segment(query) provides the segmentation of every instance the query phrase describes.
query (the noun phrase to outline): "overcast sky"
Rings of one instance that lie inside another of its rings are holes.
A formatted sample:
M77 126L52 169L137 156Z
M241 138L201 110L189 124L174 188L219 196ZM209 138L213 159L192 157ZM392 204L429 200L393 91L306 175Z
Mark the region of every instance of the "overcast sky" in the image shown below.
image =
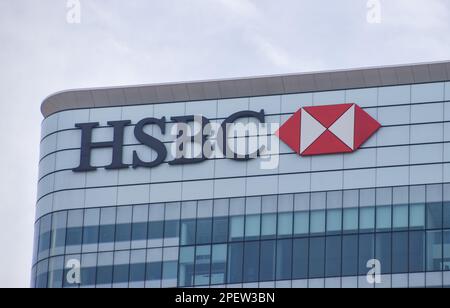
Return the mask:
M67 0L0 0L0 144L1 171L0 178L0 287L28 287L30 275L41 116L39 107L44 98L54 92L70 88L126 85L301 72L383 65L450 60L450 0L381 0L381 23L368 23L367 18L367 0L81 0L81 24L67 23Z

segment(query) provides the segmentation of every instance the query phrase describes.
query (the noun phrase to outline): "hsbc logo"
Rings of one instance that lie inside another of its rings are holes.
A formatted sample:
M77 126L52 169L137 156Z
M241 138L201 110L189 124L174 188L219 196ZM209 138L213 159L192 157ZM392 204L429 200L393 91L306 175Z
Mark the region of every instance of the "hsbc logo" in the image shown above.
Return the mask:
M381 125L366 112L356 104L341 104L336 105L305 107L300 109L283 124L275 134L293 150L301 156L307 156L342 153L350 153L357 150L374 134L378 131Z

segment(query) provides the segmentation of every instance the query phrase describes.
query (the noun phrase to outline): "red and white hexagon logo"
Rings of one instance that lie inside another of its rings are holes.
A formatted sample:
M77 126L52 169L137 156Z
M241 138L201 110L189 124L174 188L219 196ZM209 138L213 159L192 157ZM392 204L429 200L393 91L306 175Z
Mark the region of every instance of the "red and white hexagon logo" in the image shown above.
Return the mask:
M305 107L300 109L281 126L276 135L291 148L300 155L307 156L328 154L347 153L353 152L359 149L363 143L367 141L382 125L374 119L356 104L340 104L336 105Z

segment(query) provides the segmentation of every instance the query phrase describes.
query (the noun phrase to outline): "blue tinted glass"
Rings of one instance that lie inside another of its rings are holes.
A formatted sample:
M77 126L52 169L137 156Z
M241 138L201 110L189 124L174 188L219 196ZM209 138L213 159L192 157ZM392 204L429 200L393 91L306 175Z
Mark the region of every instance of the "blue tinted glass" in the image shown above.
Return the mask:
M69 228L67 229L66 240L66 245L69 246L81 245L82 241L82 227L75 227L73 228Z
M340 236L330 236L332 237L327 237L326 242L326 277L337 277L341 275L341 246L342 240Z
M165 261L167 262L163 262L163 280L169 280L176 279L177 277L177 273L178 265L177 261Z
M358 228L358 208L346 208L348 209L344 209L343 220L343 227L344 231L350 232L351 231L356 231Z
M331 209L333 210L328 210L327 215L327 232L330 233L338 233L341 231L342 225L342 210L340 209Z
M275 275L276 241L262 241L260 249L260 281L275 281Z
M311 212L310 225L310 231L312 234L317 233L324 233L325 231L325 222L326 218L325 216L325 212L324 210L322 211L313 211Z
M162 221L157 221L153 222L149 222L148 227L148 238L151 239L162 239L163 237L163 228L164 222Z
M95 286L95 276L97 271L95 267L86 267L81 269L81 285L84 286Z
M426 257L427 271L442 271L443 259L442 255L443 253L443 248L442 244L443 238L442 231L428 231L427 234L427 253Z
M293 246L293 279L308 279L309 255L309 242L307 238L305 239L294 239Z
M263 216L262 214L261 227L261 235L262 239L272 239L276 237L277 229L277 215L275 214L264 214Z
M129 278L129 265L127 264L124 264L120 265L116 265L114 266L113 281L115 283L123 283L128 282Z
M446 229L450 228L450 202L445 202L444 205L444 211L443 215L444 221L444 228Z
M371 230L373 230L375 226L375 208L373 207L368 207L364 208L360 208L360 230L366 231Z
M222 284L226 282L226 269L227 251L227 247L226 243L221 245L214 245L212 248L212 253L211 276L211 284Z
M291 236L293 231L293 215L292 211L287 213L282 213L278 214L278 236L281 237Z
M373 260L374 258L374 248L375 250L374 241L374 235L372 234L365 234L359 236L359 274L362 275L366 275L369 271L368 267L367 269L367 264L369 260Z
M106 284L110 284L112 283L113 273L113 266L99 266L101 267L97 267L97 276L96 274L97 280L97 284L99 285Z
M99 238L99 242L103 243L107 243L114 242L115 230L115 226L113 225L102 225L101 227L100 225Z
M145 263L135 263L130 265L130 282L140 282L145 281L146 265Z
M180 262L179 275L178 281L180 287L189 287L193 286L194 282L194 265L195 247L182 247L180 249L179 264Z
M243 282L257 282L259 278L259 242L247 242L245 244L244 251Z
M177 220L168 220L170 221L166 221L164 225L164 238L177 238L179 235L179 221Z
M321 238L310 238L310 246L309 269L309 278L319 278L324 277L325 263L325 238L319 237Z
M401 273L408 273L408 232L395 232L392 236L392 271L394 274Z
M83 243L86 244L94 244L98 243L99 235L99 227L97 226L91 226L87 227L84 227L83 234Z
M377 229L378 231L387 230L391 229L392 221L392 210L391 206L381 206L376 208L377 213L376 215Z
M198 219L197 222L197 244L207 244L211 243L212 231L212 219L210 218L206 218L204 219Z
M440 229L442 228L443 220L443 211L442 203L431 203L427 204L427 229Z
M195 218L190 220L183 220L181 223L181 245L195 245L196 235L196 222Z
M412 204L410 207L410 228L414 228L423 229L425 226L425 205L423 204Z
M259 239L259 238L261 227L260 222L261 224L261 219L260 215L248 215L250 216L246 216L245 228L245 232L246 240L252 240Z
M228 268L227 279L228 283L238 283L242 282L243 262L243 243L233 243L228 245Z
M393 207L393 228L398 229L403 229L408 228L408 205L397 205Z
M66 229L64 228L58 228L60 229L53 230L52 239L52 246L55 247L61 247L65 246L66 236ZM97 233L98 233L98 229L97 228ZM97 235L98 238L98 234Z
M244 216L234 216L236 217L231 217L230 222L230 240L233 241L243 240L244 234Z
M116 227L116 235L115 233L116 242L123 242L130 241L131 239L131 224L118 224Z
M392 260L391 256L392 252L391 245L391 233L380 233L376 235L376 259L380 261L381 265L381 272L382 274L386 274L391 273L391 268Z
M213 229L213 242L216 243L222 243L227 242L228 236L228 217L216 217L214 218Z
M358 235L351 235L349 236L344 236L342 242L342 272L343 276L357 276L358 258Z
M409 272L421 272L425 271L425 232L421 231L413 231L415 232L410 232L409 237Z
M211 246L197 246L196 251L195 277L195 286L204 286L210 284L210 278L211 256Z
M153 263L148 263L146 267L146 280L153 281L162 279L162 263L160 262L151 262Z
M276 276L277 280L290 280L292 275L292 240L288 239L289 240L279 240L277 243L277 251L276 272Z
M443 247L444 247L443 252L444 254L443 259L443 269L446 271L450 271L450 231L444 231L443 240Z
M141 222L143 223L134 223L132 226L132 239L133 241L146 240L147 238L147 233L148 227L146 222Z
M41 235L39 238L39 253L49 250L50 246L51 232L46 232L42 234ZM69 245L71 244L66 244Z
M297 235L305 235L309 233L309 212L298 212L294 214L294 234Z

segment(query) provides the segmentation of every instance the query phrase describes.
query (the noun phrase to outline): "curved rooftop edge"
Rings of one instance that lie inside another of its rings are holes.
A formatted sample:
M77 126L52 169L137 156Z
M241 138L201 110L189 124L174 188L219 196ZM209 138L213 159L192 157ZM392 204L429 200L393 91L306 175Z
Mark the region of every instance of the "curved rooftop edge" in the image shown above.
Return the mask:
M67 110L152 104L175 102L181 102L224 99L243 97L263 96L325 91L386 86L421 83L440 82L450 80L450 60L448 61L366 68L294 74L215 80L128 86L68 90L53 94L46 98L41 105L41 111L45 119L55 113Z

